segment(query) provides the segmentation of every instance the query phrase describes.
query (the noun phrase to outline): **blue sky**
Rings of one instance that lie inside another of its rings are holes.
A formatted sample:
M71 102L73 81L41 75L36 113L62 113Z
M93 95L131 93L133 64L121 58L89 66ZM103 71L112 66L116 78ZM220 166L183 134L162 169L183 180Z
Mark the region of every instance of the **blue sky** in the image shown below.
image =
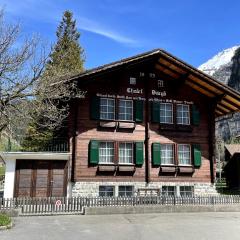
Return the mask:
M14 22L20 22L24 33L28 35L37 33L49 43L54 43L56 28L60 21L64 10L69 10L73 11L81 36L80 42L85 50L86 56L86 62L85 67L90 68L107 63L157 48L162 48L185 61L194 66L198 66L223 49L240 44L240 16L239 12L240 6L240 1L236 0L229 1L223 0L173 0L169 1L155 0L53 0L0 0L0 6L4 6L7 20Z

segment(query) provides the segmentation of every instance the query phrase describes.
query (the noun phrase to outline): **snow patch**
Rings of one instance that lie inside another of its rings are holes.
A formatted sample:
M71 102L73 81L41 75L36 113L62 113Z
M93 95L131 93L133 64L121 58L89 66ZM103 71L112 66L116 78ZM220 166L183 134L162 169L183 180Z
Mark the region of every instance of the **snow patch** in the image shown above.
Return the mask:
M203 64L198 67L198 69L206 73L207 74L212 76L221 66L228 64L231 62L233 56L234 56L236 49L238 49L240 46L235 46L224 50L220 52L212 58Z

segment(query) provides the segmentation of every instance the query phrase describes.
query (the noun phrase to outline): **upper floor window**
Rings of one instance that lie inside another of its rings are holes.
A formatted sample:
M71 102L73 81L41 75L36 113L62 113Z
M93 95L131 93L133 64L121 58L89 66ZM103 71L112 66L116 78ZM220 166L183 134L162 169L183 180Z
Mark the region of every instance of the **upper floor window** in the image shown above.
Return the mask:
M174 153L173 146L175 145L171 144L161 144L161 160L162 164L174 164Z
M160 103L160 123L172 124L173 122L173 105L169 103Z
M115 118L115 100L110 98L100 98L100 119L105 120L114 120Z
M177 104L176 108L177 110L177 124L185 125L189 125L190 123L190 114L189 105L183 104Z
M114 161L114 143L112 142L100 142L99 145L99 163L113 163Z
M191 165L191 148L189 144L179 144L178 147L178 160L180 165Z
M134 77L130 77L129 81L130 85L136 85L136 78Z
M133 162L133 144L131 143L119 143L119 163L128 164L132 164Z
M119 99L119 106L118 119L121 120L132 121L133 119L133 101L131 100L125 100L121 99L120 101Z
M157 82L158 84L158 88L160 88L164 87L164 81L163 80L159 80Z

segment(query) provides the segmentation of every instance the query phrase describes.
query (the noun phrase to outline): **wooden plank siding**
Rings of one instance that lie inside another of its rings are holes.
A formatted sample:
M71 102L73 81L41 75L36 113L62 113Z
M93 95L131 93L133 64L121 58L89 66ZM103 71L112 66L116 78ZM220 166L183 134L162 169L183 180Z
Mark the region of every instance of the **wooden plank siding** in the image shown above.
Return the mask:
M93 79L89 78L89 84L82 85L82 89L87 91L86 98L78 100L78 105L72 105L69 121L69 136L72 140L74 131L74 120L76 112L78 112L76 128L77 135L76 138L76 155L74 163L74 181L119 181L123 182L140 181L144 182L146 179L146 167L145 163L141 166L136 167L133 173L123 174L116 171L112 173L103 174L98 172L98 165L94 166L90 166L88 161L89 153L89 144L90 140L108 140L116 142L125 141L145 141L145 121L146 117L144 111L144 121L141 123L136 123L134 130L130 130L104 129L99 129L99 120L90 120L90 105L91 97L96 95L97 93L110 95L121 96L138 97L145 98L145 93L144 78L147 78L149 90L149 97L153 99L172 99L178 101L183 101L197 105L201 116L200 126L195 126L191 125L191 131L178 130L174 129L170 130L161 130L158 123L151 123L151 101L143 104L145 110L145 104L149 104L149 143L148 147L149 159L149 180L155 182L161 182L165 181L172 182L177 182L181 181L188 182L211 182L210 160L212 162L212 151L209 145L213 145L213 140L211 134L215 131L214 126L214 122L210 124L209 119L214 120L214 112L213 105L209 104L212 100L206 96L189 86L184 80L181 82L174 79L175 75L171 74L170 78L163 73L160 64L156 67L152 64L144 64L105 74L98 76ZM201 144L202 164L200 168L195 168L193 174L189 175L184 174L164 175L160 174L160 167L152 167L151 147L153 142L181 144L179 143L194 144ZM152 96L152 90L162 91L157 84L158 79L164 80L166 87L162 88L166 92L166 96L161 97L157 96ZM143 89L143 94L133 94L127 93L127 88ZM129 85L129 77L137 77L137 85ZM154 73L157 78L150 78L148 73ZM139 77L139 72L145 72L145 77Z

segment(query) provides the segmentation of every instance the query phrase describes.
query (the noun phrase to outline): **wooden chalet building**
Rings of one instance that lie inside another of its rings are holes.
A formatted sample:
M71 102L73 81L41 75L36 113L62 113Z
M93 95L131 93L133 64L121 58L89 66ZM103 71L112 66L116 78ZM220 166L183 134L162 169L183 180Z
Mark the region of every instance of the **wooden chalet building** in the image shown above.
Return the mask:
M239 93L175 57L163 50L158 49L89 70L69 80L76 81L81 89L87 92L84 99L75 100L72 104L69 125L69 133L71 141L72 160L71 165L72 196L121 196L143 194L175 194L180 195L193 194L214 193L215 163L214 145L215 141L215 119L222 116L238 111L240 104L240 97Z
M70 104L70 111L68 132L70 144L70 152L65 154L21 153L5 153L6 171L4 197L31 196L36 197L58 196L128 196L148 194L185 195L215 193L214 183L215 173L215 119L239 111L240 104L240 94L235 91L163 50L158 49L83 72L64 82L75 81L80 89L86 92L85 98L72 100Z

